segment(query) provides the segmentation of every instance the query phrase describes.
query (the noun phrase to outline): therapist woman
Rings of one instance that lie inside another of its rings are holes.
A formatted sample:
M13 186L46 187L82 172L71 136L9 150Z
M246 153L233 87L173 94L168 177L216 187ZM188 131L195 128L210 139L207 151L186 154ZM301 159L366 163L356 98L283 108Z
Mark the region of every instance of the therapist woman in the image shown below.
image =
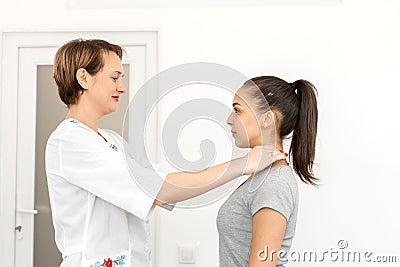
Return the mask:
M60 98L68 106L68 113L66 118L51 135L47 143L46 152L46 169L56 244L63 256L62 267L86 267L107 266L141 267L150 265L150 247L148 241L147 218L152 206L177 202L194 197L213 189L240 176L257 172L267 167L271 162L285 158L281 152L255 147L244 157L197 172L182 172L166 174L158 174L164 179L156 179L154 173L138 164L134 165L136 169L135 175L141 173L139 178L154 181L154 197L142 191L135 182L124 159L122 137L110 130L97 128L99 121L103 116L116 111L119 98L126 90L122 81L124 73L121 62L123 51L121 47L102 40L85 40L79 39L68 42L57 51L54 63L54 78L57 84Z

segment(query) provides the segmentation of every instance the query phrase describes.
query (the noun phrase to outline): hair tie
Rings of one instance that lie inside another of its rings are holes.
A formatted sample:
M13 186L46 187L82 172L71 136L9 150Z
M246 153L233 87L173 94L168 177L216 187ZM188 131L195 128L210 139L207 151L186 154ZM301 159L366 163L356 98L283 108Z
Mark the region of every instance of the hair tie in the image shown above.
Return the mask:
M296 82L292 82L294 83L289 83L290 87L294 90L298 89L296 87Z

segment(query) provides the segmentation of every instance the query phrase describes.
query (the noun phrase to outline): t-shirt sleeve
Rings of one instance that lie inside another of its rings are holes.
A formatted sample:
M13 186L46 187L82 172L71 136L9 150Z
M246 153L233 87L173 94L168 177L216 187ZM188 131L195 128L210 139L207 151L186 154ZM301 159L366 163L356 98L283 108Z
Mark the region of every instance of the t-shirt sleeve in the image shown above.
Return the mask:
M288 221L293 211L295 205L291 187L288 182L278 177L270 180L266 180L255 193L255 194L250 204L250 208L253 216L258 211L263 208L270 208L277 211L283 215L286 219Z
M127 159L122 152L116 152L104 145L99 145L99 140L93 137L93 133L84 129L73 129L57 142L61 176L71 183L86 190L91 193L111 203L144 220L146 218L161 187L167 174L154 171L152 168L146 168L136 162L132 159Z

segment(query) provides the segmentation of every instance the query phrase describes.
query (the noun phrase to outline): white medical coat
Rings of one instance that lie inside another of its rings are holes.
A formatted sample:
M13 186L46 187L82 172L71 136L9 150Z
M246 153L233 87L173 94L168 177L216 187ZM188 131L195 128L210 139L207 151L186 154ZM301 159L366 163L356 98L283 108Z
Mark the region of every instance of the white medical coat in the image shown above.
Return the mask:
M113 265L105 266L150 266L150 250L148 226L148 215L153 206L155 197L143 191L133 178L125 162L123 150L123 142L121 136L110 130L98 130L106 138L107 142L92 129L74 119L67 119L61 123L51 135L47 143L46 152L46 169L56 244L63 256L62 267L79 267L89 263L93 266L99 266L108 260L114 261ZM154 178L154 173L136 163L137 170L154 185L153 192L158 192L167 174L161 173ZM113 259L113 255L118 255L119 262Z

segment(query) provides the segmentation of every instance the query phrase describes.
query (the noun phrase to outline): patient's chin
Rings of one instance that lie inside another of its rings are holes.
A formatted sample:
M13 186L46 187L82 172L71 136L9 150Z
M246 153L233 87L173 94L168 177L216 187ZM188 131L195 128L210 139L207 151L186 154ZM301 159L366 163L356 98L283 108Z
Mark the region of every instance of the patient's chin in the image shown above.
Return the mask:
M248 143L249 142L241 142L237 140L235 140L235 145L239 148L248 148L250 147Z

